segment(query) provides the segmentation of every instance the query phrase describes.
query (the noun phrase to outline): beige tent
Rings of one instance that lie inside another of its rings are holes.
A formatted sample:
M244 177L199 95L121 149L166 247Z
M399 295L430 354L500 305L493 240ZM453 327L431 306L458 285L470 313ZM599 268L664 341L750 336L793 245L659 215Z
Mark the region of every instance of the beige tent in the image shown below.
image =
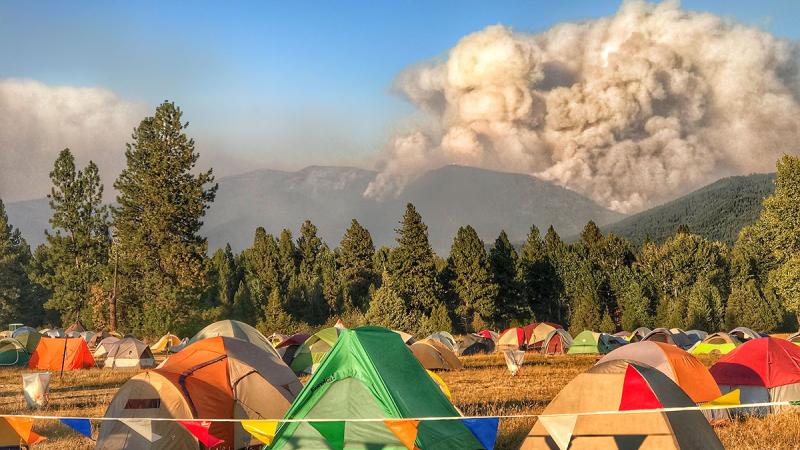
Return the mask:
M430 339L426 339L413 343L410 347L411 351L424 367L429 370L459 370L463 368L462 364L456 355L445 345L437 341Z
M168 333L161 337L155 344L151 346L151 350L156 353L169 352L174 347L178 346L181 342L180 338L170 333Z
M93 354L94 358L105 356L108 352L111 346L116 343L121 339L112 335L101 340L97 345Z
M204 328L189 340L189 345L204 339L220 336L227 337L232 337L252 343L266 352L271 353L278 357L281 357L267 338L253 327L245 323L233 320L223 320L210 324Z
M147 368L151 368L155 366L155 359L149 346L134 338L128 337L111 344L107 348L108 352L104 364L104 368L135 368L140 369Z
M105 413L105 417L126 418L237 419L278 419L282 417L302 387L294 373L274 354L261 351L258 347L245 341L228 337L217 337L203 340L190 345L170 358L162 368L144 372L133 377L120 388ZM204 447L184 428L176 421L152 421L152 432L162 437L152 444L122 421L103 421L95 449L107 450L124 448L130 450L198 450ZM260 445L237 422L213 422L209 432L226 442L218 448L239 449Z
M702 414L697 410L691 411L642 413L622 415L589 415L575 416L574 426L564 425L568 418L539 418L520 448L525 449L556 449L556 441L562 442L572 450L595 449L638 449L642 450L685 449L723 449L721 442ZM646 409L656 409L660 407L693 407L694 403L676 384L665 375L652 367L622 360L616 360L597 365L573 379L548 405L543 414L561 414Z

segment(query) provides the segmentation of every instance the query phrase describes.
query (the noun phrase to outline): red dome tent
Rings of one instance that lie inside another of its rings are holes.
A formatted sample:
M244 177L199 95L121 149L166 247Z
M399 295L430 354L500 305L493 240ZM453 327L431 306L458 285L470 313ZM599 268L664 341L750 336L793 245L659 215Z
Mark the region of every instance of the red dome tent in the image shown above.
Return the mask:
M789 401L800 400L800 347L783 339L767 337L750 340L724 356L709 370L723 393L736 389L740 389L741 404L777 401ZM750 408L749 413L762 414L780 411L782 407Z

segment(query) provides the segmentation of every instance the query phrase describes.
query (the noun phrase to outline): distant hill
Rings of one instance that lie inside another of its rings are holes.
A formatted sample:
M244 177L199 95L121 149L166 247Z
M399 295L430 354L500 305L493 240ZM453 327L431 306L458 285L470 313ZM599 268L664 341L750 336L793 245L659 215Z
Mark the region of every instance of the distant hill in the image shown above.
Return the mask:
M775 173L771 174L757 174L724 178L684 196L664 204L628 217L610 225L601 227L604 232L611 232L627 238L637 244L642 242L648 237L655 242L662 242L676 231L681 224L686 224L690 231L710 239L731 243L735 241L741 228L754 222L760 213L762 200L774 191Z
M216 200L209 211L202 232L208 237L211 251L228 243L238 251L251 245L255 228L261 225L276 236L282 228L289 228L296 236L300 223L309 218L319 229L321 237L332 247L337 245L352 218L356 218L371 232L376 245L394 245L395 231L403 214L406 202L414 203L428 226L431 244L439 254L446 254L459 226L471 224L488 244L505 228L512 240L523 240L533 223L543 230L551 224L563 235L577 234L590 218L600 225L618 221L623 215L606 209L585 196L532 176L450 165L427 172L410 184L399 198L383 201L364 198L362 194L369 183L377 174L373 171L349 167L330 167L312 166L295 172L263 170L219 179L219 189ZM41 243L50 213L45 199L7 204L13 224L19 227L32 247Z

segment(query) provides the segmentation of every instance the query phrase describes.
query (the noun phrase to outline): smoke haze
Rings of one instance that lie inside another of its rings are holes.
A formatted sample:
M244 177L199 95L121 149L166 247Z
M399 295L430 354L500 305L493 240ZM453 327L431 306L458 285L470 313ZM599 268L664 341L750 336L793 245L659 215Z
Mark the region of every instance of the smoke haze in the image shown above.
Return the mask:
M449 163L531 174L583 193L618 212L634 212L681 195L717 178L733 174L772 171L778 155L796 152L800 139L800 49L798 44L711 14L683 11L677 3L650 4L635 0L624 4L615 16L581 23L563 23L539 34L521 34L497 24L463 38L443 59L411 67L398 76L395 87L429 119L429 125L396 136L387 146L379 174L365 190L365 195L378 198L395 195L421 172Z

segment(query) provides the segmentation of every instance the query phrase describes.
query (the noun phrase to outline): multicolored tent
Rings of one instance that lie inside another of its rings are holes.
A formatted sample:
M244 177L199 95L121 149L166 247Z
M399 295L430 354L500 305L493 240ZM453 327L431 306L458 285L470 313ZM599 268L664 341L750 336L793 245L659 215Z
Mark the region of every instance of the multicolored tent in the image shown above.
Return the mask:
M459 359L450 349L440 342L433 340L426 339L414 343L409 347L413 354L426 369L431 370L461 370L463 367Z
M651 366L663 373L673 381L696 403L704 403L717 399L722 395L716 383L706 367L696 358L678 347L660 342L648 341L642 341L620 347L604 356L599 360L598 365L609 361L626 360Z
M541 350L544 355L566 354L573 341L572 338L566 330L560 329L555 329L549 333L543 344Z
M528 348L537 350L541 348L549 333L557 329L564 329L561 325L549 322L540 322L538 323L533 323L525 327L526 330L530 329L531 330L526 332L527 336L527 342Z
M235 338L249 342L267 352L279 356L272 345L266 337L253 327L243 322L232 320L223 320L211 324L205 327L189 340L189 344L205 339L219 336Z
M500 334L496 342L496 351L515 350L526 350L527 344L530 334L526 334L525 328L521 327L513 327L505 330Z
M282 341L277 343L275 347L282 359L287 365L291 365L292 361L293 361L297 351L300 347L310 336L304 333L298 333L291 336L285 337Z
M249 342L229 337L214 337L195 342L169 358L161 368L137 374L120 388L105 413L105 417L130 418L229 419L278 419L285 413L303 386L294 374L275 354L264 352ZM176 421L152 421L152 432L161 437L152 443L123 421L106 421L102 424L95 449L199 450L207 448ZM212 422L209 433L225 441L220 448L241 449L260 444L239 423L225 422Z
M459 413L420 364L416 362L408 348L397 335L388 329L377 327L363 327L343 331L335 345L303 389L285 416L286 419L350 419L371 418L394 419L425 417L459 417ZM461 421L421 421L417 427L413 445L424 450L457 449L473 450L483 447ZM406 450L407 446L382 422L334 422L339 429L331 434L344 437L337 448ZM330 448L326 438L311 423L287 423L283 422L277 432L270 450L305 448Z
M705 354L728 354L738 346L741 344L738 339L724 332L718 332L708 336L700 342L697 343L689 349L689 353L694 355Z
M460 356L465 356L484 353L491 353L495 350L495 345L493 340L477 334L469 334L464 336L458 346L457 355Z
M0 366L27 366L30 358L30 355L23 344L17 340L9 337L0 339Z
M592 415L549 417L539 418L520 448L525 450L558 448L554 442L562 442L561 448L584 449L723 449L721 442L701 412L694 410L684 411L640 413L628 416ZM546 407L542 414L564 414L696 406L694 402L670 379L658 370L643 364L621 360L615 360L596 365L572 380Z
M674 345L683 349L689 349L693 344L692 340L681 330L677 329L670 330L663 328L656 328L649 333L643 338L640 340L645 341L651 341L667 343L667 344Z
M604 354L629 343L625 339L617 337L604 333L600 333L584 330L573 338L572 342L567 352L569 354L575 354L598 353Z
M163 336L154 344L150 348L152 352L157 353L170 352L172 348L177 346L181 343L181 339L177 336L170 333Z
M81 338L54 338L42 337L39 342L29 361L29 367L34 369L55 371L66 370L73 370L93 367L95 362L91 354L85 341Z
M474 334L476 334L487 339L494 341L492 342L496 342L499 336L500 335L496 332L491 330L485 329Z
M749 403L764 403L772 401L793 401L800 400L800 347L783 339L768 337L749 340L718 360L709 370L723 393L736 389L740 389L740 398L743 405ZM738 412L762 415L783 410L785 407L775 406L774 407L744 408Z
M347 328L331 327L319 331L307 339L297 350L290 366L296 373L313 373L316 368L336 342L341 332Z

